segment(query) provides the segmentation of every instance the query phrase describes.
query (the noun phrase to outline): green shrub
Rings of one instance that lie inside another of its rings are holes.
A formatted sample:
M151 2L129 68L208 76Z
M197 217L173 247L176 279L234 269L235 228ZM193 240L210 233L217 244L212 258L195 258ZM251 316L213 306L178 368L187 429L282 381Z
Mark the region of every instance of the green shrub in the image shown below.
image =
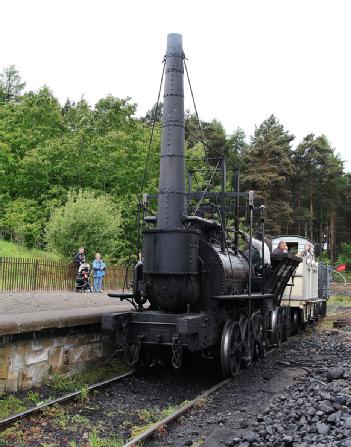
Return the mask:
M47 237L48 247L58 253L67 258L71 258L77 251L80 246L84 246L87 259L93 259L95 252L99 251L104 259L109 259L114 258L119 255L116 253L120 231L120 224L121 220L119 211L116 205L108 195L103 195L97 196L92 192L80 190L78 193L71 192L65 205L54 211L48 224L47 229Z
M345 264L343 263L351 265L351 243L342 243L341 247L341 251L338 259L338 263Z

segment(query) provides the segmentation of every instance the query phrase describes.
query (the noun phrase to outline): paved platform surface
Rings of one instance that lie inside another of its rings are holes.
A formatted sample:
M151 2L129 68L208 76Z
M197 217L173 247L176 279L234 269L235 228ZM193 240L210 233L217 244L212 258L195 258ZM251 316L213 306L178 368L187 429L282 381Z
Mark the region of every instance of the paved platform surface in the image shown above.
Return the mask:
M99 322L103 314L129 310L133 307L127 302L121 302L117 299L108 297L106 293L98 294L67 292L62 292L58 293L54 292L0 292L0 335L7 335L27 332L38 331L44 329L59 327L66 327L78 325L91 324Z

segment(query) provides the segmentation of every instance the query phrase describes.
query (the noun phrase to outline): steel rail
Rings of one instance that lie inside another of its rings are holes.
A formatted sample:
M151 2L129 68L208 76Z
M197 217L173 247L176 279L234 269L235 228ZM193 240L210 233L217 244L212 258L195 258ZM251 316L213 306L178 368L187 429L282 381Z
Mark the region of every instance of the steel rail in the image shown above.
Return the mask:
M43 410L55 404L60 403L66 402L78 396L82 393L82 389L74 392L67 394L56 399L53 399L38 405L38 406L30 408L24 411L11 416L5 419L0 420L0 431L6 427L21 419L25 418ZM134 374L136 370L133 370L123 374L88 386L84 391L86 390L90 391L104 387Z
M229 378L222 381L217 384L201 394L186 404L181 407L172 414L168 416L157 422L148 429L122 446L124 447L133 447L150 437L161 428L168 425L181 416L193 408L198 402L212 394L227 384L233 379Z

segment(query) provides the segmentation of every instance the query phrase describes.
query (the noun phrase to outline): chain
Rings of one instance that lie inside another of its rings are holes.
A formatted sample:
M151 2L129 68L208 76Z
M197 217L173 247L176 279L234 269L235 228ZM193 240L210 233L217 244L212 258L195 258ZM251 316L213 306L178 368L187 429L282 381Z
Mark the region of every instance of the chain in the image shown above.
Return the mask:
M172 365L175 369L179 369L181 366L182 348L179 336L175 336L173 337L172 350Z

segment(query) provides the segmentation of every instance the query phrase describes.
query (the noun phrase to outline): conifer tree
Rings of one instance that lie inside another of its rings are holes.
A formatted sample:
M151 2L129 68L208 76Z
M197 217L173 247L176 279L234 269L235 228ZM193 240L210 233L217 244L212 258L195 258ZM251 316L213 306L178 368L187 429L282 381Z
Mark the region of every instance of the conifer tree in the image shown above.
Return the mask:
M243 177L246 189L253 189L256 193L256 202L267 207L268 211L266 225L267 232L274 234L279 234L288 230L288 225L291 223L293 211L290 205L291 196L291 192L288 181L288 177L293 175L294 169L291 158L291 143L294 138L273 115L272 115L256 128L250 145L245 154L245 161L246 167Z

